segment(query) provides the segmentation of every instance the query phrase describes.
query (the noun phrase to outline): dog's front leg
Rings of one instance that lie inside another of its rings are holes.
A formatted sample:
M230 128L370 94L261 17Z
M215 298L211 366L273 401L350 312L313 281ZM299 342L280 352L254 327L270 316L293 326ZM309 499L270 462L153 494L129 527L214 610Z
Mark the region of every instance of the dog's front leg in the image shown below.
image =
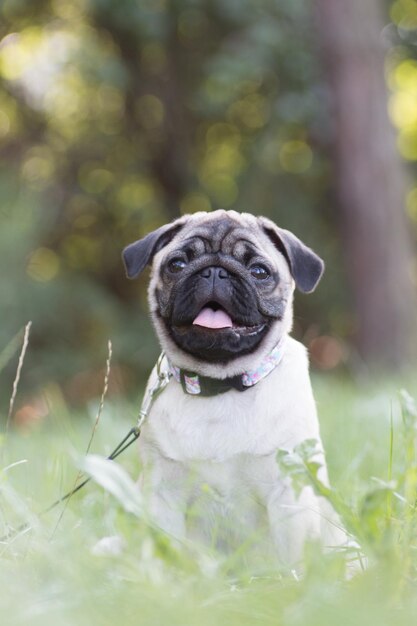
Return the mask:
M161 529L176 538L184 539L186 534L185 513L187 498L186 482L182 465L166 458L156 451L143 449L142 459L144 463L143 471L139 481L139 487L144 497L151 520Z
M284 566L292 568L298 565L302 560L304 545L307 539L318 539L320 535L320 513L316 496L310 487L304 487L298 498L290 484L284 482L274 488L270 494L267 503L267 509L271 535L274 542L279 560Z
M171 492L164 489L159 490L150 496L149 509L150 515L152 520L159 528L177 539L184 539L186 534L185 519L184 512L177 496Z

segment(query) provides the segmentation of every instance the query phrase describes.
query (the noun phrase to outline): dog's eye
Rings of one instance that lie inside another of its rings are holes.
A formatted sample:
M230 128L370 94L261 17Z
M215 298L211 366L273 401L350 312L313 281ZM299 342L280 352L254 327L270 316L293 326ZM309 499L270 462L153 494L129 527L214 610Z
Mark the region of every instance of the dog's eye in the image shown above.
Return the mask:
M252 276L258 280L265 280L265 279L269 278L270 274L269 272L264 266L260 265L255 265L250 268L250 272Z
M181 271L186 267L187 263L181 258L174 258L169 262L168 266L169 270L173 273L177 273Z

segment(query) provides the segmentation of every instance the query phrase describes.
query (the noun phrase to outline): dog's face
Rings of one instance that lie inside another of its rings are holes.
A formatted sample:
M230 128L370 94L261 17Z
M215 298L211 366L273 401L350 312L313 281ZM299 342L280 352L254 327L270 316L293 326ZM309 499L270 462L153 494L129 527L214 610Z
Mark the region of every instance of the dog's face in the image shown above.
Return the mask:
M127 247L123 254L128 276L134 279L148 264L152 265L149 299L152 318L159 338L166 353L177 366L222 378L243 371L249 358L258 353L264 355L290 330L292 322L292 297L295 284L306 293L314 289L323 271L323 261L289 232L279 228L269 220L235 212L218 210L212 213L198 213L180 218L171 224L162 227Z

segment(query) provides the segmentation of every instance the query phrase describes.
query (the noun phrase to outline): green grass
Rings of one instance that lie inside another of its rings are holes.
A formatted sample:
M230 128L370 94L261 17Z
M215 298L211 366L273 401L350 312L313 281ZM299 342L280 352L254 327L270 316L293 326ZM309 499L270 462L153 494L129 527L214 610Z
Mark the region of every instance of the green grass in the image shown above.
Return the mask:
M304 574L298 578L271 570L256 577L248 566L238 566L232 560L193 546L180 547L149 525L141 514L141 505L130 492L129 476L136 478L140 469L134 445L118 461L127 472L115 473L98 459L91 459L90 471L98 478L73 497L57 525L64 505L41 517L37 514L72 486L92 429L97 406L90 407L90 421L71 415L56 393L51 395L51 414L39 427L27 432L11 431L0 449L0 533L28 521L34 528L0 544L0 623L5 626L17 624L82 626L109 625L240 625L331 626L349 624L357 626L416 624L417 609L416 568L417 413L411 399L400 400L394 385L370 385L360 388L341 380L317 377L314 384L333 488L330 496L343 515L347 528L354 528L369 563L367 570L346 581L343 572L343 556L336 554L323 556L314 544L306 548ZM92 447L92 452L107 455L134 422L138 407L107 402ZM118 556L94 556L90 550L101 537L120 533L125 541L125 550ZM307 454L298 458L298 477L307 482L315 478Z

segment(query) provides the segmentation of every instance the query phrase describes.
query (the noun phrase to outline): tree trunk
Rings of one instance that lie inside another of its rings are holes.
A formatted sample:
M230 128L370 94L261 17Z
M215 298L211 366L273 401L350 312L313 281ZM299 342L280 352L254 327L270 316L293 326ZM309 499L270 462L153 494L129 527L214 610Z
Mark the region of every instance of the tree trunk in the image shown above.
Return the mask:
M404 208L405 176L404 167L396 150L394 133L387 114L387 96L384 72L384 53L380 35L384 25L379 0L315 0L318 33L331 93L334 134L333 143L335 162L335 186L347 266L355 301L357 321L357 340L359 351L366 362L378 361L387 366L401 366L407 363L415 347L417 313L415 292L411 277L412 248Z

